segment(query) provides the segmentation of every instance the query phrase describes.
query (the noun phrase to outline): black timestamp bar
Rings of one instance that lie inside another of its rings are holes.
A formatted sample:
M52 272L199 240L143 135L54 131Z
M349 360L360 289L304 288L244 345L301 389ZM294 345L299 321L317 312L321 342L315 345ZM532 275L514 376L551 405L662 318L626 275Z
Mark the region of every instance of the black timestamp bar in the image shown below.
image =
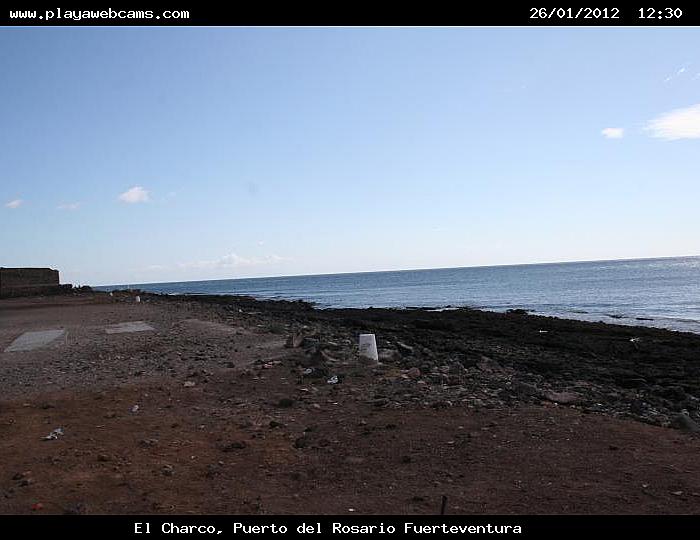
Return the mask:
M700 8L695 5L688 7L519 7L494 9L492 4L471 5L467 10L458 5L436 9L424 9L392 11L352 9L325 11L302 7L297 3L282 5L278 9L270 10L264 5L252 5L243 10L231 4L221 5L214 8L205 7L200 3L186 3L175 10L144 9L130 10L113 8L79 10L55 9L48 10L23 3L11 9L0 8L0 26L256 26L419 26L444 26L460 27L496 26L511 27L566 26L595 27L600 26L700 26Z
M639 8L619 7L530 7L528 11L529 25L539 25L622 26L683 25L691 26L700 25L700 20L697 9L691 11L687 8L673 7Z

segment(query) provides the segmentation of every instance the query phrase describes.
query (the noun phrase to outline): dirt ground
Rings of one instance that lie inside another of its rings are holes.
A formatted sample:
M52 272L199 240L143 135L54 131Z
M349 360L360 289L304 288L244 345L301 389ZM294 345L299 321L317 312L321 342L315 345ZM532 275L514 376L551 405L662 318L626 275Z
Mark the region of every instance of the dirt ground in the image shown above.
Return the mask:
M461 386L461 399L447 402L412 398L433 393L431 379L409 380L405 367L387 360L382 368L338 363L343 375L337 385L300 375L301 349L284 347L288 332L320 315L302 306L294 322L281 310L267 315L267 303L242 302L221 308L191 299L134 298L85 295L0 301L0 351L4 351L22 332L63 328L67 334L49 345L32 351L0 352L0 513L141 514L145 513L240 514L438 514L442 495L447 496L447 513L551 514L696 513L700 510L700 438L693 434L592 410L579 404L565 405L544 399L502 400L480 404L463 396L471 387ZM143 320L155 330L107 335L107 325ZM503 336L481 333L482 346L503 347ZM340 334L363 321L360 312L333 331ZM654 331L661 341L681 339L669 332ZM43 439L59 427L63 431L50 440Z

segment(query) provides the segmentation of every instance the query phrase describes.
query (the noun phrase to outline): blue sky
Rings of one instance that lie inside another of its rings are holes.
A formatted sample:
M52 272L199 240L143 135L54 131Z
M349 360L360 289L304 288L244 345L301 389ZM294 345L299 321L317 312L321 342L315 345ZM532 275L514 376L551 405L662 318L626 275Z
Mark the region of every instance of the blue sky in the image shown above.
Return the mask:
M700 254L700 34L697 29L464 28L458 29L0 28L0 147L0 266L51 266L61 270L63 282L101 284L459 266Z

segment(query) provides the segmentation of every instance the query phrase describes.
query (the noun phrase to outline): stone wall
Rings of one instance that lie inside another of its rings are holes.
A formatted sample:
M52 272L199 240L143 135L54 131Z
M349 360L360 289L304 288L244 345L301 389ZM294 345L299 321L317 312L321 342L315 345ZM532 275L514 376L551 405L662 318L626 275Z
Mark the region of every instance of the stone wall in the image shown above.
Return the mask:
M23 296L41 294L54 294L62 291L59 281L59 271L47 268L0 268L0 297L6 297Z

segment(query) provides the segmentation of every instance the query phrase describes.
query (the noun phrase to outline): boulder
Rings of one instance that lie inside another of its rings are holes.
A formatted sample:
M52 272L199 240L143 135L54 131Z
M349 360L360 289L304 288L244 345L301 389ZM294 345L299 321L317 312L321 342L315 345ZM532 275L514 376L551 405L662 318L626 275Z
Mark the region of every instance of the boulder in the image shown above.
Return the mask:
M700 425L696 422L686 413L679 413L671 419L670 426L677 429L694 433L700 433Z

